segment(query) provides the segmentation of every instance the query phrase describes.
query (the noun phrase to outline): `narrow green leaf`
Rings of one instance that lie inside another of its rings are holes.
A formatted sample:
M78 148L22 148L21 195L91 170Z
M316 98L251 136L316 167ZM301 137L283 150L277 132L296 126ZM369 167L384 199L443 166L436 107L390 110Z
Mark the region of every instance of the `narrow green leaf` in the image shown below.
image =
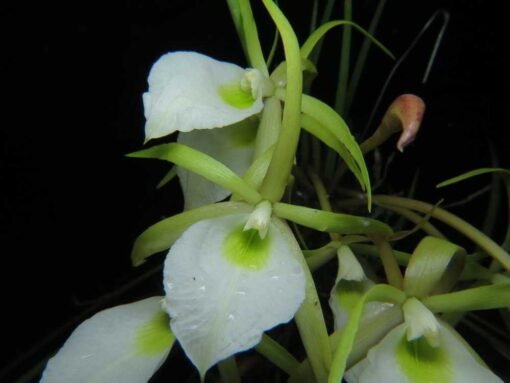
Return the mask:
M253 15L249 0L237 0L237 7L238 7L241 19L241 24L243 29L243 33L246 50L250 65L262 72L262 75L269 76L269 74L264 57L258 35L257 28Z
M300 131L300 117L302 86L302 71L298 40L290 24L281 11L271 0L263 0L263 3L277 27L281 35L285 54L286 63L287 93L284 99L285 103L282 120L282 128L271 163L261 189L262 195L271 202L276 202L281 199L285 190L293 164L298 143Z
M174 165L165 175L160 181L157 185L156 188L159 189L161 188L171 181L177 174L177 169Z
M366 191L367 195L368 208L371 209L371 186L368 171L360 148L344 120L329 106L316 98L303 94L302 99L301 109L303 113L309 116L317 121L325 128L336 137L339 142L343 144L354 160L346 160L346 165L354 168L350 170L355 174L360 173L360 184L362 189ZM275 95L284 101L286 92L282 89L278 89ZM355 162L359 170L353 170L355 168L353 161Z
M446 240L430 236L421 240L415 249L407 266L404 279L404 289L407 295L415 297L422 298L432 294L443 293L449 291L458 280L463 269L465 261L466 254L465 250L454 244Z
M343 30L339 70L338 82L337 82L335 102L335 109L340 115L344 115L346 102L347 90L347 86L349 81L350 63L351 40L352 32L350 25L345 25ZM344 18L347 22L352 20L352 0L344 0Z
M348 116L352 104L355 97L358 86L365 64L371 44L371 39L366 36L359 51L353 70L349 84L349 88L347 94L347 103L345 108L345 112ZM367 32L372 36L374 35L386 3L386 0L379 0Z
M224 202L198 208L181 213L165 219L154 224L145 230L135 241L131 255L132 262L134 266L138 266L145 262L145 259L151 255L167 249L177 240L188 227L197 222L203 220L233 214L250 212L253 208L245 203L235 202Z
M169 143L156 146L136 152L128 154L127 157L142 158L149 158L170 161L183 168L193 172L226 189L241 196L246 201L252 204L258 203L262 198L259 193L247 184L246 182L227 167L213 158L201 152L184 145L176 143Z
M301 118L301 122L303 129L316 137L329 147L336 151L344 160L349 168L355 176L360 184L363 185L363 179L360 170L351 154L344 145L337 137L334 133L316 120L308 115L302 113Z
M301 48L301 53L302 57L307 58L313 50L316 45L326 33L336 26L343 26L348 25L353 27L364 35L368 38L379 48L386 54L391 58L394 59L394 56L387 48L368 32L357 24L353 22L344 20L338 20L336 21L331 21L322 25L310 35Z
M444 313L460 311L464 312L478 310L485 310L510 307L510 283L503 283L499 284L472 288L445 294L431 296L421 300L431 311Z
M275 203L273 206L273 212L276 216L319 231L326 232L334 232L342 234L374 234L388 236L392 234L392 229L385 224L377 220L369 218L329 212L311 208L283 203Z
M242 21L241 10L239 3L239 0L227 0L227 4L229 8L234 25L244 50L246 49L245 44L244 33Z
M442 187L451 185L465 180L479 175L490 173L498 173L508 175L510 175L510 170L502 168L479 168L462 174L444 181L436 185L436 188L440 188Z

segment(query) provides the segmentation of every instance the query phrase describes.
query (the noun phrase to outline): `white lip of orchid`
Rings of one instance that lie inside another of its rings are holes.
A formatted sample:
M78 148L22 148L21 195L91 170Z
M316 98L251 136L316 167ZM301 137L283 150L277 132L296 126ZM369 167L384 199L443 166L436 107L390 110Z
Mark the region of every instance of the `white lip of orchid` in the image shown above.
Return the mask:
M266 236L268 231L272 213L272 207L270 201L264 200L258 204L250 215L243 229L245 231L252 229L257 230L261 239L264 239Z
M256 99L260 96L263 97L268 97L274 94L274 86L271 80L265 77L259 70L252 68L246 69L243 77L240 82L240 86L242 90L246 92L250 92L253 98Z
M411 296L402 306L405 322L407 326L406 336L408 341L414 340L424 336L431 347L436 347L440 346L439 327L439 322L432 312L421 302L417 299Z

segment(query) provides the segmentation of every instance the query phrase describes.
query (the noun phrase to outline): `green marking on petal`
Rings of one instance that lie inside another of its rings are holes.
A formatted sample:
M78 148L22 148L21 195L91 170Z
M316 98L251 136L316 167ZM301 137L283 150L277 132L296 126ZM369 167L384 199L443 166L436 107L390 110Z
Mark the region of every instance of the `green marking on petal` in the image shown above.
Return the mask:
M224 85L219 88L219 94L223 101L229 105L238 109L246 109L252 106L255 101L250 92L245 91L241 88L240 84L233 84L229 85Z
M271 242L270 235L268 235L263 239L260 238L258 231L252 229L244 231L242 226L235 229L225 238L224 247L224 254L228 261L238 266L253 270L259 270L264 267L269 257L269 250Z
M155 355L170 347L174 341L174 336L170 330L169 317L164 311L158 311L151 320L137 330L135 342L136 352L145 356L150 356Z
M396 347L396 360L401 370L411 383L446 383L453 382L454 373L452 364L448 356L443 347L431 347L424 337L408 342L404 335Z

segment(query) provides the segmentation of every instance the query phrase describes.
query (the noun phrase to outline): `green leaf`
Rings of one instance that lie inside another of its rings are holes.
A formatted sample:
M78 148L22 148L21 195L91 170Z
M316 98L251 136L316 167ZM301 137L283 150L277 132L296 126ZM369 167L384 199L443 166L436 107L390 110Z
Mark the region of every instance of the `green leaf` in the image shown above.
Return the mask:
M167 249L177 240L188 227L197 222L206 219L232 214L243 213L247 213L251 211L252 207L246 204L238 202L223 202L195 209L178 214L160 221L146 229L135 241L131 255L132 262L134 266L138 266L145 262L145 259L151 255Z
M257 28L253 15L249 0L237 0L237 3L234 9L234 14L236 26L238 25L240 15L240 22L243 30L242 35L244 38L244 44L250 65L262 72L263 75L267 76L269 75L258 35Z
M266 176L261 189L262 196L272 202L278 202L284 193L293 164L298 143L300 131L300 117L302 86L303 79L302 74L301 59L298 42L297 38L289 22L279 8L270 0L263 0L263 3L280 32L283 44L286 62L287 93L284 98L285 104L283 111L282 124L281 132Z
M241 196L243 199L252 204L259 202L262 198L259 193L247 184L244 180L223 164L211 157L201 152L184 145L176 143L169 143L156 146L136 152L128 154L127 157L142 158L150 158L170 161L183 168L193 172L226 189Z
M174 165L165 175L160 181L157 185L156 188L159 189L161 188L171 181L177 174L177 169Z
M273 212L276 216L319 231L326 232L334 232L342 234L374 234L388 236L392 234L392 229L384 223L374 219L363 217L329 212L301 206L282 203L277 203L273 205Z
M371 208L371 187L368 172L361 149L353 136L344 120L329 106L321 101L313 97L303 94L301 108L302 112L318 122L326 129L330 132L329 137L333 134L340 143L343 144L354 160L345 160L347 165L355 175L360 173L358 180L362 188L367 194L367 200L369 211ZM285 90L279 88L274 95L283 100L285 99ZM333 142L329 138L328 142Z
M344 144L339 140L335 134L309 115L303 114L301 116L301 122L303 129L316 137L329 147L336 151L344 160L349 168L355 176L360 184L364 184L361 172L353 157Z
M364 35L368 38L379 48L386 54L391 58L394 59L394 56L387 48L368 32L357 24L353 22L345 20L338 20L336 21L331 21L326 23L321 26L311 34L301 48L301 53L302 57L307 58L313 50L316 45L325 34L333 28L337 26L344 26L348 25L353 27Z
M465 180L479 175L490 173L498 173L506 175L510 175L510 170L502 168L479 168L462 174L444 181L436 185L436 188L440 188L442 187L451 185Z
M422 239L414 251L405 272L404 283L404 289L407 295L415 297L422 298L432 294L443 293L450 290L459 278L464 266L466 254L465 250L454 244L446 240L430 236Z

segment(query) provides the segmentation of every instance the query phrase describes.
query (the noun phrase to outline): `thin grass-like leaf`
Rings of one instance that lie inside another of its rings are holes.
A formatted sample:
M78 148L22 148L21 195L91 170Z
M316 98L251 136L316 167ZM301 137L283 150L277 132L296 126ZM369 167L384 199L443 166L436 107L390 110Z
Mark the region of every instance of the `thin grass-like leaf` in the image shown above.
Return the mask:
M435 186L438 188L445 187L465 180L479 175L490 173L495 173L507 175L510 175L510 170L502 168L479 168L462 174L451 178L440 183Z
M258 192L249 185L240 177L223 164L211 157L201 152L184 145L176 143L169 143L156 146L143 150L128 154L127 157L157 159L169 161L185 169L200 175L210 181L230 191L239 195L246 201L252 204L258 203L262 198Z

